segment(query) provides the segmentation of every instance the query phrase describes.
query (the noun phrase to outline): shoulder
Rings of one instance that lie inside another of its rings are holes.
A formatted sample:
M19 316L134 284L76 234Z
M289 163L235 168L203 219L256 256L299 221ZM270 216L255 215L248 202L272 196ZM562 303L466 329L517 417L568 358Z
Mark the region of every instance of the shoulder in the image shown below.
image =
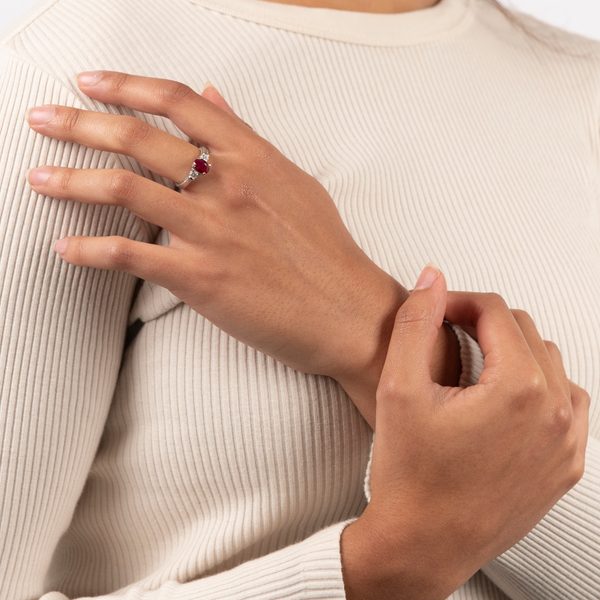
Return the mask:
M155 64L155 57L171 53L169 42L179 50L186 44L177 37L181 24L191 17L186 12L187 2L173 2L169 0L150 0L143 2L136 0L41 0L38 4L19 19L5 32L0 40L0 51L9 52L25 61L53 74L59 79L72 77L73 72L96 69L142 71ZM202 34L205 27L203 15L196 11L194 15L194 30Z
M571 32L540 20L532 15L513 9L505 8L506 14L503 14L501 9L486 0L478 3L478 15L481 22L487 26L490 33L495 33L511 46L537 52L538 57L543 58L557 57L561 56L594 61L600 59L600 41Z
M593 60L600 58L600 41L572 32L562 29L558 27L542 21L531 15L514 10L515 17L520 20L526 28L539 38L546 41L551 47L553 43L557 48L569 53L581 55Z
M506 9L506 14L487 0L478 0L476 4L478 27L472 44L486 48L489 64L498 77L505 76L512 86L523 86L536 88L566 101L573 100L572 106L580 105L579 109L596 112L600 106L600 41L570 32L540 20L534 16L512 9Z

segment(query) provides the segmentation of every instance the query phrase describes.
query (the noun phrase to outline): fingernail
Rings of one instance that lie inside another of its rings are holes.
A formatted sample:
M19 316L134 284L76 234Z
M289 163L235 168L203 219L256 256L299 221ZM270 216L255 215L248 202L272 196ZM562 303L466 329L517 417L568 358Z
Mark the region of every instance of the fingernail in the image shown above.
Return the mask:
M415 286L414 290L425 289L431 288L432 286L439 276L441 272L438 266L435 263L431 262L426 265L426 266L420 275Z
M79 85L86 86L92 86L98 83L102 79L103 75L103 71L90 71L88 72L83 72L78 75L78 81Z
M47 123L55 114L55 108L51 106L45 106L41 107L37 107L30 109L27 115L27 119L31 125L39 125Z
M68 241L68 239L67 238L59 240L55 244L55 249L57 253L61 255L65 253Z
M28 181L33 185L43 185L47 181L51 174L52 169L47 167L38 168L30 169L27 174Z
M204 85L203 91L206 91L206 89L211 88L216 89L214 85L209 81L207 80L205 84Z

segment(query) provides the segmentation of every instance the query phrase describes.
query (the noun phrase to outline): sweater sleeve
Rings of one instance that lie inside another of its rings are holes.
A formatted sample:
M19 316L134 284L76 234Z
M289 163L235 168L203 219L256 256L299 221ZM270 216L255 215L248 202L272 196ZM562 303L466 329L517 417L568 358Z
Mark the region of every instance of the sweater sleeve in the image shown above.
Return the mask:
M459 378L459 386L464 388L476 384L483 369L483 355L477 342L459 326L446 322L455 334L459 344L459 350L461 366L461 370ZM364 485L365 496L368 502L371 500L371 485L370 483L374 441L374 433L371 446L370 454L365 474Z
M596 438L589 437L586 458L586 470L583 478L569 493L565 495L529 534L508 551L484 567L482 571L513 600L597 600L600 596L600 444Z
M591 436L588 441L586 460L586 471L581 481L567 494L558 503L530 533L507 552L482 568L485 575L513 600L558 600L566 598L574 600L590 600L600 598L600 502L600 442ZM462 372L460 384L464 387L476 384L483 369L483 355L477 342L459 327L452 326L459 340L461 350Z
M52 247L56 240L67 235L123 235L141 241L152 241L156 229L121 207L94 206L42 197L34 193L26 181L26 169L47 164L83 168L110 168L123 166L117 156L46 138L32 131L24 118L29 107L50 103L86 108L70 88L0 44L0 364L2 368L0 386L0 597L18 600L40 597L44 591L44 578L59 538L68 527L98 446L118 376L130 307L137 279L128 274L76 267L62 261Z
M581 481L567 494L563 497L532 531L508 551L482 568L483 573L507 595L513 600L595 600L600 597L600 502L600 442L590 435L586 458L586 471ZM460 381L461 388L476 384L483 369L483 354L477 342L459 327L451 325L459 341L462 367ZM372 456L372 448L365 479L365 496L371 500L370 475Z
M326 528L303 541L257 559L246 562L231 570L187 583L167 582L157 589L150 591L134 585L107 596L94 597L98 600L248 600L332 600L345 598L340 552L340 539L343 529L356 519L351 519ZM61 593L51 592L43 596L40 600L70 600Z
M600 442L590 435L586 457L586 471L583 478L569 493L565 495L529 534L508 551L481 569L488 578L513 600L558 600L566 598L574 600L591 600L600 597L600 473ZM483 355L477 342L457 326L452 326L460 342L462 367L461 386L465 387L476 384L483 369Z

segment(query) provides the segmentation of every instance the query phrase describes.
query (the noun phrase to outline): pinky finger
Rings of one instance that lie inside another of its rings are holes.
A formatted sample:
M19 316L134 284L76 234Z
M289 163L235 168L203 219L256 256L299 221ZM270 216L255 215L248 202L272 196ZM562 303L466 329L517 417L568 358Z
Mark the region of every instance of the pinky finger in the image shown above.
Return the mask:
M154 244L135 241L121 236L90 237L86 236L72 236L58 241L55 245L55 249L65 261L73 265L126 272L164 287L169 287L178 264L180 270L182 261L178 261L174 255L178 250Z

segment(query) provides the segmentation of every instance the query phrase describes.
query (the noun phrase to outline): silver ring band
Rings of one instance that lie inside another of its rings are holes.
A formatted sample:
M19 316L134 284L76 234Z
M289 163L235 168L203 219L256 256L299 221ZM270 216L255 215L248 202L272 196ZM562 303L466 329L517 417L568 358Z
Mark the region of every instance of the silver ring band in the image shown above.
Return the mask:
M200 175L205 175L210 171L211 165L209 164L210 156L209 150L203 146L199 148L200 154L193 164L189 174L185 179L175 185L180 189L184 189Z

